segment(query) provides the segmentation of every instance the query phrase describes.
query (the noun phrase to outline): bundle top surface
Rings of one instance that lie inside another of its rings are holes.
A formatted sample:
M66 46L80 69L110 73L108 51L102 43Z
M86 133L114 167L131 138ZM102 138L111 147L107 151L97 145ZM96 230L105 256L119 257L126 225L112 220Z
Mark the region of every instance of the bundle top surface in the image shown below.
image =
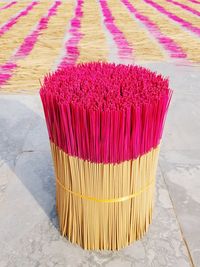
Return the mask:
M156 102L163 98L168 96L170 90L169 88L168 79L164 78L156 73L141 67L132 65L123 65L121 64L117 65L113 63L102 63L89 63L79 64L75 66L69 66L58 70L51 74L46 75L40 92L42 94L49 94L55 97L58 102L72 105L89 110L107 111L112 110L123 110L131 106L137 107Z

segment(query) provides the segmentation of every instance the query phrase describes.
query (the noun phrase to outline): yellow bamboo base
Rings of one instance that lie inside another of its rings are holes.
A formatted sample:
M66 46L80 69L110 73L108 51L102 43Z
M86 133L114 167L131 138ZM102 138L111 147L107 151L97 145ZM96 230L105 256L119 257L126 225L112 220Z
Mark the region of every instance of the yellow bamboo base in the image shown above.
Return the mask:
M152 218L153 199L155 183L155 178L159 148L153 149L148 153L134 160L126 161L119 164L101 164L93 163L74 157L68 155L56 146L55 144L51 143L52 154L55 168L56 180L56 201L59 220L60 231L63 236L67 236L70 241L79 245L85 249L100 250L118 250L141 238L147 230Z

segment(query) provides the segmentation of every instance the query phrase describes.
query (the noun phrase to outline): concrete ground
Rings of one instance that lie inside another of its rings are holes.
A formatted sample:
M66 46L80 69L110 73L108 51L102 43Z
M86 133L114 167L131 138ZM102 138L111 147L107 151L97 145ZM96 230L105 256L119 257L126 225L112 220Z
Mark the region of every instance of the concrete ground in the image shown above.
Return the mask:
M179 267L200 266L200 118L200 67L176 66L172 64L162 63L164 64L145 64L150 68L170 77L170 83L174 93L167 120L162 144L157 175L156 203L154 213L153 222L148 232L143 239L117 252L103 252L85 251L60 236L58 226L55 205L55 186L53 169L45 122L39 96L15 95L0 95L0 267L27 267L38 266L91 267L95 266L114 267L160 267L164 266Z

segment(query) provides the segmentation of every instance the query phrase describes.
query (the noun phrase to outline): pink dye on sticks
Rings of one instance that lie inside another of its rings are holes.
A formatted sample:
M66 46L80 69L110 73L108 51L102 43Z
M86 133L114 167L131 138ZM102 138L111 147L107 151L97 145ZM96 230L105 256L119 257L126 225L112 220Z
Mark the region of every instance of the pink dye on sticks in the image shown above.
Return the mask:
M200 4L200 2L195 0L188 0L189 2L197 4Z
M24 9L17 15L13 17L0 28L0 37L7 32L10 28L14 26L21 17L25 16L32 10L34 6L38 4L38 2L34 1L32 2Z
M38 23L36 29L31 32L24 40L22 44L15 54L15 57L24 57L28 55L32 50L34 46L37 41L40 34L42 30L46 29L49 21L52 16L56 15L56 12L59 5L61 5L61 1L55 1L55 2L51 8L48 11L47 15L41 18Z
M185 10L189 12L190 12L195 15L200 16L200 12L188 6L173 0L165 0L168 2L180 7Z
M178 23L188 30L200 36L200 28L195 26L189 22L183 19L168 11L166 9L155 2L151 0L144 0L145 2L149 4L161 13L165 15L174 21Z
M82 37L82 34L80 33L81 23L81 19L83 16L82 6L84 2L84 0L77 0L77 5L75 9L75 14L70 23L70 27L69 32L71 35L69 39L67 41L65 45L66 54L62 59L59 65L59 67L63 67L67 65L74 65L76 62L78 58L80 53L78 48L78 44L80 41Z
M148 70L141 67L135 66L118 65L106 63L87 63L74 66L68 66L58 69L55 73L47 75L41 88L40 93L43 104L49 136L50 140L56 144L61 149L71 156L76 156L85 160L98 163L119 163L126 160L134 159L148 152L159 144L161 139L165 117L171 97L172 92L169 88L167 79Z
M159 42L170 54L171 57L174 58L185 58L187 57L186 53L182 50L182 48L175 43L174 40L163 34L162 33L157 25L153 22L146 16L142 14L127 0L121 0L131 13L133 13L135 17L141 21L147 28L152 34Z
M57 9L58 7L61 3L61 1L55 1L48 11L47 15L43 16L39 21L37 24L36 28L26 37L21 45L9 61L3 65L0 66L0 86L4 85L12 76L15 69L18 67L16 61L20 58L24 58L29 55L32 50L37 42L38 38L43 30L47 28L48 27L48 23L51 17L55 15L56 15Z
M0 8L0 12L2 10L5 10L9 8L17 3L17 1L13 1L4 6Z
M115 42L117 46L118 50L119 57L122 59L131 59L132 57L133 48L131 46L126 39L123 33L115 24L115 20L107 4L107 1L105 0L99 0L104 18L104 22L106 27L112 35Z

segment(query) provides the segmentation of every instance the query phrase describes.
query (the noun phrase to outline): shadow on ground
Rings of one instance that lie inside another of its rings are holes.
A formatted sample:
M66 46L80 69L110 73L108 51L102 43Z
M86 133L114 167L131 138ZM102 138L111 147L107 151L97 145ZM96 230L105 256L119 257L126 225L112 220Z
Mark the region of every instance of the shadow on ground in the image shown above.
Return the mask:
M17 176L25 187L31 194L49 218L55 227L58 229L58 225L55 204L55 186L53 168L45 123L45 120L37 114L29 107L18 101L6 98L0 98L0 105L1 109L0 114L0 163L1 165L5 163Z

